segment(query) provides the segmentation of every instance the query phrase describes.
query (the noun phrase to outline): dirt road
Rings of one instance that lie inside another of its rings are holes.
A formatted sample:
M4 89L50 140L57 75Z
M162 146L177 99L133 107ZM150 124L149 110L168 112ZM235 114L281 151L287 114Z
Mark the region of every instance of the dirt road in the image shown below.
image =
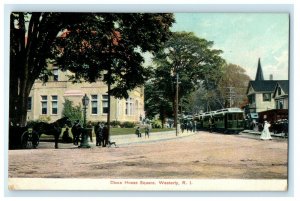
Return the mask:
M18 178L102 178L163 178L167 179L172 178L190 178L197 179L201 178L218 179L226 178L251 179L287 179L287 164L288 158L287 143L287 139L274 139L271 141L262 141L257 137L251 137L243 135L232 135L212 134L203 132L165 139L161 138L151 141L156 137L153 135L148 139L144 139L140 142L136 141L133 143L119 143L119 148L95 147L92 143L92 148L78 148L71 144L60 144L60 149L53 149L53 143L41 142L39 149L16 150L9 150L8 154L9 160L9 177Z

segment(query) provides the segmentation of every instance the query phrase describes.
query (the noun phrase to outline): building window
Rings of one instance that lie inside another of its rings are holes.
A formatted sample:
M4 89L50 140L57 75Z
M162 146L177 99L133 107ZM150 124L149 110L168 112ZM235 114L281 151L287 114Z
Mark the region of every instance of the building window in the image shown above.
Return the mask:
M282 88L278 87L278 95L280 96L282 92L281 93L281 89Z
M108 95L102 95L102 113L104 114L108 114Z
M41 100L42 110L42 114L47 114L47 96L41 96Z
M137 99L135 102L135 111L133 112L138 113L139 111L139 104Z
M281 99L282 100L277 100L276 103L276 109L283 109L284 103L285 102Z
M58 81L58 69L56 68L54 69L53 70L53 79L54 81Z
M58 96L57 95L53 95L52 98L52 114L58 114Z
M126 101L126 105L125 112L126 115L133 115L133 111L134 107L133 100L132 98L128 98Z
M91 113L94 114L98 114L98 95L91 95Z
M267 102L271 101L271 93L263 93L263 101L266 101L264 102L269 101Z
M32 110L32 97L28 97L27 110L30 111Z

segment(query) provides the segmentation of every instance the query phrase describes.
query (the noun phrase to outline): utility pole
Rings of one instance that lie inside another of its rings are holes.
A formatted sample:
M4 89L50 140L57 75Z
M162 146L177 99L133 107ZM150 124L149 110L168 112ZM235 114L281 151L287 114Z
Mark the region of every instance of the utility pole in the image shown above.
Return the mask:
M178 95L179 81L178 83L179 76L177 72L176 73L176 104L175 115L175 119L176 133L176 137L178 134Z
M232 107L232 104L235 92L232 90L236 87L227 87L229 90L229 95L228 93L229 99L229 107Z

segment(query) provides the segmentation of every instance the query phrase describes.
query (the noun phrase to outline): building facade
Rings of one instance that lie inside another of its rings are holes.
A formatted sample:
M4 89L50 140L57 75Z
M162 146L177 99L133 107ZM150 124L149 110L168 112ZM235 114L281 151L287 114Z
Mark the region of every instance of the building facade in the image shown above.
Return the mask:
M57 67L49 65L53 72L53 75L46 84L39 80L36 81L33 86L28 99L28 106L27 119L28 121L35 120L42 120L52 122L62 117L63 105L66 100L69 100L73 102L73 106L81 106L82 109L82 99L85 94L89 97L89 103L87 107L87 121L97 122L98 121L107 121L108 105L107 85L101 81L93 83L81 82L83 83L73 83L68 80L68 76L72 74L69 72L62 72ZM127 121L134 122L139 122L140 118L144 116L144 87L139 87L134 90L129 92L129 99L117 99L111 96L111 118L110 116L111 121L118 121L123 122Z
M270 80L265 80L263 74L261 64L259 58L257 71L255 80L249 82L247 91L247 95L249 103L249 109L251 113L257 113L273 109L288 109L288 90L289 80L273 80L272 75L270 75Z
M273 97L275 101L275 109L288 109L288 93L289 91L288 86L288 82L286 81L279 81L276 86L275 88Z

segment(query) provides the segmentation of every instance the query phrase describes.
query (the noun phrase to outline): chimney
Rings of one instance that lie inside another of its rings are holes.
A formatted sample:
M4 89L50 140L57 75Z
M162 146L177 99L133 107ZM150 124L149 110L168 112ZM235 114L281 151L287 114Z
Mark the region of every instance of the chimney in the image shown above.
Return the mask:
M269 80L273 80L273 74L270 74Z

